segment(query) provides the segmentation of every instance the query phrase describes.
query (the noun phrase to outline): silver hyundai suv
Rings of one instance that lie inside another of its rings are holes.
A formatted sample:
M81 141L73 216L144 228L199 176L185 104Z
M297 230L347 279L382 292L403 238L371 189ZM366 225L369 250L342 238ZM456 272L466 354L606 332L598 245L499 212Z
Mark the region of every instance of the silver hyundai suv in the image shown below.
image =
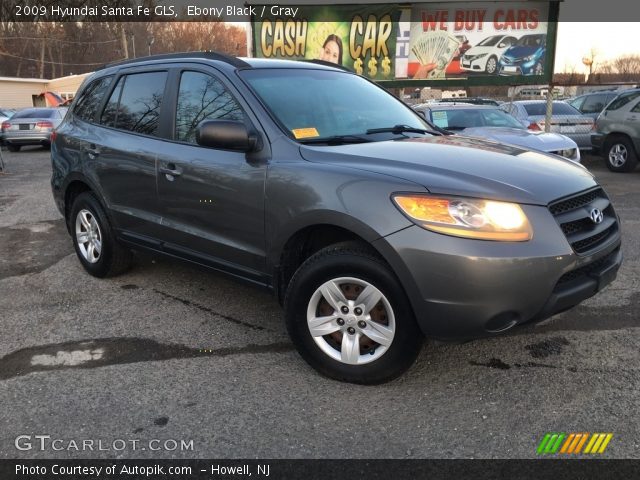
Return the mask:
M636 168L638 161L638 152L640 152L640 89L634 89L619 94L614 100L610 102L597 118L595 125L596 132L591 134L591 142L594 150L601 152L609 169L615 172L631 172Z
M287 329L301 356L320 372L332 378L359 383L381 383L398 376L414 362L426 336L439 339L466 339L504 332L526 322L541 320L578 304L612 282L621 263L619 220L605 192L584 167L556 156L492 142L446 134L377 85L357 75L326 64L258 59L240 59L212 53L187 53L144 58L108 66L89 77L52 139L53 197L66 222L81 264L91 276L104 277L124 272L131 264L131 249L143 249L205 266L271 290L284 305Z

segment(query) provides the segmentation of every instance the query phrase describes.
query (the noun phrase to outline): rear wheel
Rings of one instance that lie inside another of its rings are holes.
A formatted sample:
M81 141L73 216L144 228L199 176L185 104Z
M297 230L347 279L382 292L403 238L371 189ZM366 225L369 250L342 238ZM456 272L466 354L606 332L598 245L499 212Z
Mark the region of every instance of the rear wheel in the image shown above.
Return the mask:
M70 222L74 245L78 258L87 272L96 277L106 277L116 275L125 271L130 267L132 260L132 255L130 251L119 244L115 237L115 234L102 207L94 195L90 192L83 192L74 201L71 213Z
M616 136L608 140L604 150L605 154L604 155L608 169L614 172L630 172L634 170L638 162L638 160L632 143L628 138L621 136Z
M7 143L7 148L9 152L16 152L20 151L21 147L21 145L16 145L9 143Z
M388 381L400 375L414 363L423 343L423 339L403 290L395 276L384 261L367 246L354 243L344 243L328 247L311 256L297 271L292 279L285 298L287 328L296 347L304 359L319 372L333 379L364 384L375 384Z

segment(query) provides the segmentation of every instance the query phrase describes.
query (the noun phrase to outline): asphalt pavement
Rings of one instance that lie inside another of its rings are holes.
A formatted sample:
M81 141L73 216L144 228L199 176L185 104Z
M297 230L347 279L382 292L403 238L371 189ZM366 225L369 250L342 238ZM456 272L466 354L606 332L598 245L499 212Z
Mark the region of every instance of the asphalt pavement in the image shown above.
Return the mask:
M158 257L137 254L135 267L125 275L103 281L84 273L50 193L50 152L30 146L17 153L3 152L7 169L0 180L0 458L533 458L541 438L548 432L611 432L613 436L603 458L640 458L640 400L639 241L640 170L630 174L608 173L601 159L587 156L584 162L606 189L622 219L624 263L615 282L594 298L541 324L520 328L507 335L460 344L427 342L418 360L408 373L387 385L369 387L346 384L322 378L298 356L286 335L281 307L271 295L222 276Z

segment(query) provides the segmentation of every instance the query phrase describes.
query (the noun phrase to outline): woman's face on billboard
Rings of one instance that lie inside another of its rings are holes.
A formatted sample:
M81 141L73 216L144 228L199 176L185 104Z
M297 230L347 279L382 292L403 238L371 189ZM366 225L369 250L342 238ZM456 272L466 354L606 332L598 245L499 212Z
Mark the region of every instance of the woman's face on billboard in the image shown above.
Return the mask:
M328 41L324 47L321 52L320 59L321 60L338 64L339 62L339 48L338 44L334 41Z

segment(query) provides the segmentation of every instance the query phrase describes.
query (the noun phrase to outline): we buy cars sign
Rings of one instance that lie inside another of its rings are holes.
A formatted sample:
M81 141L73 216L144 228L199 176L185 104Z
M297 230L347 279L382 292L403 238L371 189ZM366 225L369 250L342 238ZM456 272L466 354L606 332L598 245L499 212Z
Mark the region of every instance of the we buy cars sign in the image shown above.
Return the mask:
M420 3L412 6L410 16L410 29L407 70L404 78L431 79L462 78L481 75L496 76L511 76L544 75L548 47L553 47L552 42L547 42L549 3L539 2L455 3ZM396 77L400 79L403 72L396 70Z

